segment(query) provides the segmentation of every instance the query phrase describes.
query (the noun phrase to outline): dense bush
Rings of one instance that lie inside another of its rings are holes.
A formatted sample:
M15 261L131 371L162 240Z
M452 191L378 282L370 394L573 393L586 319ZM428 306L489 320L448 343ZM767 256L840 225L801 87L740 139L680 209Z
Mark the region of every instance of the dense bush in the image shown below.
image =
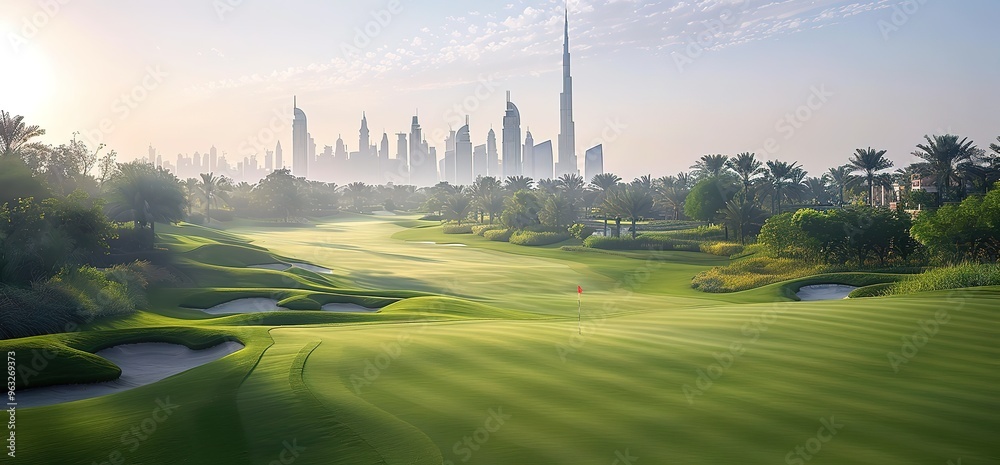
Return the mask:
M508 240L512 244L526 246L541 246L555 244L572 238L568 232L539 232L523 230L512 233Z
M502 230L507 230L504 226L497 224L487 224L485 225L477 225L472 227L472 233L480 236L484 236L487 231Z
M419 219L423 221L441 221L444 219L443 215L435 214L428 214L423 216Z
M187 216L186 221L192 224L201 225L205 224L205 217L203 213L197 212L193 212Z
M744 246L741 244L733 242L708 242L700 244L700 251L706 253L713 255L728 257L735 255L740 254L744 251Z
M593 228L580 223L575 223L567 229L571 236L581 240L584 240L593 235L597 231Z
M878 290L880 295L899 295L930 291L986 286L1000 286L1000 264L974 264L967 263L933 269Z
M584 246L593 248L609 250L669 250L692 251L700 251L699 243L695 241L676 239L658 234L642 234L633 239L630 237L615 237L591 236L584 241Z
M726 235L724 227L720 225L714 225L712 226L701 226L691 229L668 231L670 232L656 232L646 233L647 235L668 237L674 239L685 240L708 241L720 241L724 240Z
M102 318L132 314L138 309L147 307L145 290L148 285L173 280L169 273L146 262L136 262L104 269L87 266L64 269L49 280L36 282L29 288L18 288L6 285L0 286L0 319L5 323L0 329L0 338L20 337L56 332L70 331L72 326Z
M965 261L986 262L996 262L1000 257L1000 187L981 197L969 197L958 205L946 205L935 211L927 211L918 216L912 229L913 236L929 250L934 257L945 263L953 263Z
M460 225L456 224L445 224L443 227L443 234L471 234L473 231L473 224L464 224Z
M819 211L812 209L802 209L793 214L782 214L769 218L757 239L773 256L804 259L814 262L841 265L850 263L859 266L875 263L884 267L888 262L905 263L915 254L918 245L910 235L911 218L907 213L881 208L856 205L841 209Z
M495 230L489 230L484 232L483 236L487 239L491 241L504 242L509 242L510 239L513 233L513 230L507 229L499 229Z
M827 271L825 266L810 264L802 260L787 258L753 257L738 261L726 266L716 267L698 274L692 281L692 287L705 292L720 293L742 291L791 279L805 277Z

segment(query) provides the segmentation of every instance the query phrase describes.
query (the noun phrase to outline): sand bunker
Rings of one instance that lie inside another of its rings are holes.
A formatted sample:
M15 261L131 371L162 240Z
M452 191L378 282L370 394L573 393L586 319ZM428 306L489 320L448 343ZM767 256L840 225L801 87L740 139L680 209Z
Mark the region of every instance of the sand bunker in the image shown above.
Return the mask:
M279 311L285 311L289 309L278 306L278 300L269 298L242 298L223 303L203 310L205 312L214 315L221 315L247 313L257 313Z
M437 245L447 247L466 247L466 244L454 243L449 243L441 244L431 241L413 241L412 243L416 244Z
M323 311L333 312L354 313L373 313L378 311L378 308L368 308L360 305L348 303L328 303L321 306Z
M63 385L21 390L17 394L18 407L34 407L58 404L107 395L150 384L155 382L216 360L242 349L243 345L237 342L225 342L210 348L202 350L193 350L182 345L162 343L145 343L121 345L99 351L95 354L112 362L121 368L122 373L119 379L107 382L90 384Z
M854 291L858 287L844 285L828 284L818 285L805 286L801 288L796 295L803 301L839 300L848 298L849 294Z
M269 264L251 265L247 268L251 268L264 269L278 271L285 271L292 267L286 264L279 264Z

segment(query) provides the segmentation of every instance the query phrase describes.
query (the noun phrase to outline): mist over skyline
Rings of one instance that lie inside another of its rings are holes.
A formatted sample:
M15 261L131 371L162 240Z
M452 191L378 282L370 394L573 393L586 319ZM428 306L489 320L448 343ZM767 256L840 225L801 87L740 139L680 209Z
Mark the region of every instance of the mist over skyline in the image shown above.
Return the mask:
M563 2L478 2L468 11L446 6L374 1L337 6L299 0L278 5L254 2L185 0L166 4L148 1L95 5L72 2L19 2L0 16L0 58L18 72L4 76L0 106L46 128L45 142L59 144L79 130L88 141L103 140L123 161L143 157L150 143L167 159L216 147L233 161L256 153L258 161L279 139L288 151L292 144L292 95L309 117L309 128L320 151L341 136L353 151L363 111L375 138L407 131L411 116L418 110L429 143L442 154L449 125L456 130L469 115L473 145L485 144L489 128L500 131L508 89L520 109L522 130L530 129L536 142L558 139ZM605 169L629 179L645 174L663 175L685 170L702 154L754 151L763 159L797 160L814 175L841 163L858 147L884 148L899 167L913 160L909 154L925 134L951 132L971 139L983 148L996 138L1000 59L990 36L1000 5L985 0L956 3L926 1L751 1L659 2L601 0L569 2L577 156L596 143L604 143Z

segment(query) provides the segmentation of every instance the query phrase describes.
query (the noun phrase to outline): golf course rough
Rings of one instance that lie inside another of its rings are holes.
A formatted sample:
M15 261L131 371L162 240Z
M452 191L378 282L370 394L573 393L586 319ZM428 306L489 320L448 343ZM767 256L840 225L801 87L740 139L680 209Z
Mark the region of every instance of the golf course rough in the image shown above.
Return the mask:
M998 288L975 288L896 297L797 302L798 283L782 283L731 294L704 294L690 288L691 277L728 259L691 252L592 253L554 247L522 247L470 235L445 235L435 224L404 216L344 215L316 222L316 228L273 228L235 220L224 232L199 227L158 225L163 245L177 253L183 288L154 291L151 310L122 320L101 322L73 333L2 342L0 349L11 350L32 346L60 348L69 367L74 351L94 352L124 342L154 342L169 333L207 334L242 341L246 348L221 359L137 389L74 403L18 410L17 460L24 463L290 463L300 464L451 463L663 464L672 463L945 464L960 457L963 464L1000 463L1000 432ZM217 316L197 310L240 298L290 299L296 296L322 306L333 302L382 309L377 312L286 311ZM326 275L294 267L281 271L249 266L303 260L336 271ZM858 276L845 274L842 284L869 285ZM461 243L466 247L442 247L410 242ZM585 289L578 319L577 285ZM165 417L161 401L176 407ZM947 323L937 317L946 308Z

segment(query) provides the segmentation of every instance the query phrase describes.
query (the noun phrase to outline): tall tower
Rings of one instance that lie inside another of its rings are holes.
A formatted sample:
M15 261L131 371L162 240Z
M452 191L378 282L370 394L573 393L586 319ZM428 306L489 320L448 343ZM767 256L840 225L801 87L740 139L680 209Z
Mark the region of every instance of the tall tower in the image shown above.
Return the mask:
M488 134L487 141L487 174L496 178L502 181L502 173L500 169L496 135L493 129L491 128Z
M274 170L280 170L284 168L283 152L280 141L278 141L275 148L275 161Z
M510 100L510 93L508 90L507 95L507 108L503 121L502 138L503 162L503 177L522 175L521 142L520 119L519 111L516 106Z
M578 174L577 158L575 150L575 125L573 117L572 79L571 74L568 27L568 8L565 17L563 64L563 91L560 95L560 128L558 152L558 160L556 168L556 177L565 174Z
M359 145L358 151L362 153L363 155L367 155L369 150L371 146L370 135L368 127L365 113L363 111L363 117L361 121L361 127L359 133Z
M473 147L471 140L469 122L469 118L467 115L465 125L458 130L456 137L455 157L456 175L456 183L459 185L471 185L474 180Z
M529 128L527 131L522 153L522 174L533 179L536 179L534 150L534 140Z
M297 100L293 97L294 116L293 121L293 157L292 172L295 177L307 177L308 173L309 148L310 143L307 125L307 118L305 113L297 107Z
M422 131L417 114L412 119L411 128L409 138L409 168L410 184L420 187L431 186L437 182L437 162L436 157L432 157L423 138Z

